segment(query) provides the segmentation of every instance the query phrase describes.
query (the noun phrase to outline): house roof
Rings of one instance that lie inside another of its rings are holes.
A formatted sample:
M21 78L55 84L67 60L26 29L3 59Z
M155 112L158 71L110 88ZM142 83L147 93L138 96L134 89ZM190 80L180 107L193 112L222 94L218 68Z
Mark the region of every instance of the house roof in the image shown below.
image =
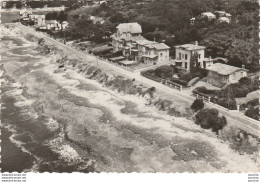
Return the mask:
M120 24L116 27L119 31L121 33L129 33L127 32L134 33L142 33L142 29L140 24L136 23L124 23Z
M56 20L46 20L46 24L55 24L59 22Z
M163 43L160 43L151 41L144 39L146 40L136 41L138 44L149 48L151 49L155 48L153 49L159 50L170 49L170 47Z
M156 43L151 45L153 46L153 47L158 50L170 49L170 47L163 43Z
M212 65L207 68L205 68L209 71L217 72L218 74L223 75L228 75L232 74L232 73L240 70L247 71L249 70L246 69L237 67L228 65L226 64L218 63L216 63Z
M205 12L200 15L204 16L211 17L216 17L213 13L209 12Z
M146 40L143 36L129 36L131 37L127 36L116 37L116 34L112 34L114 35L110 36L111 38L118 41L122 41L123 40L136 42Z
M123 39L129 41L137 42L138 41L146 40L144 37L139 35L140 36L129 36L131 37L127 36L123 36L118 39Z
M204 46L200 46L195 44L186 44L182 45L176 46L174 47L177 48L188 50L190 51L195 50L205 49L205 47Z
M141 57L144 57L152 59L158 57L157 55L144 55Z
M136 41L139 45L145 45L153 42L145 39L144 40L140 40Z
M218 21L223 22L230 22L230 19L226 17L220 17L218 20Z
M21 9L19 13L22 14L26 13L31 14L32 14L32 10L30 9Z
M29 17L36 18L45 18L45 15L34 14L30 14L32 15L29 15Z

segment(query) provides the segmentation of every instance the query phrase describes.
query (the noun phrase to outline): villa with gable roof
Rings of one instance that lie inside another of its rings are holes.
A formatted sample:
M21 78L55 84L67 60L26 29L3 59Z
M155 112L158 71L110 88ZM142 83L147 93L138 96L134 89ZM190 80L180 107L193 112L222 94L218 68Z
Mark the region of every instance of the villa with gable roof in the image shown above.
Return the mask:
M117 30L115 34L111 36L113 49L115 52L118 51L123 51L123 55L127 58L135 61L142 62L146 64L151 64L164 63L169 62L170 58L169 57L169 51L170 47L163 43L159 43L154 41L150 41L146 39L141 35L142 31L141 25L137 23L123 23L116 26Z
M242 77L246 77L247 75L248 70L244 68L244 66L241 68L220 63L216 63L205 69L208 71L207 82L211 84L216 86L220 86L220 87L226 84L235 83L237 83Z

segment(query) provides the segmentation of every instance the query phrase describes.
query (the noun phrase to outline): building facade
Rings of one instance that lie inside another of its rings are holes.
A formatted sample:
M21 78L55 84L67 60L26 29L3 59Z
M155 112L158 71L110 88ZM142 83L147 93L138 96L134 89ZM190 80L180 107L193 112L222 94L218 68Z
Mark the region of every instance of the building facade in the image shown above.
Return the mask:
M114 52L118 51L122 51L125 58L131 60L145 63L146 64L159 64L169 62L170 58L169 57L169 51L170 47L169 47L163 43L159 43L154 41L150 41L141 36L142 31L141 26L137 23L124 23L119 25L118 24L116 33L112 36L112 44Z
M216 63L206 68L208 72L207 81L209 83L215 86L219 86L220 87L226 84L235 83L236 83L242 78L247 76L247 74L248 70L243 67L241 68L228 65L220 63Z
M174 61L176 66L181 68L184 69L189 72L191 68L191 59L194 54L197 54L198 56L198 63L201 68L206 68L213 64L213 60L210 58L205 58L205 47L203 46L199 46L197 42L194 43L196 44L187 44L176 46L175 47L175 59Z
M130 43L136 41L134 40L139 38L139 40L144 39L141 35L142 31L141 25L140 25L137 23L122 23L124 24L119 24L116 28L116 33L112 35L112 45L115 52L118 51L123 50L123 47L126 46L127 42L129 45Z
M35 26L37 27L41 27L46 25L46 19L45 15L42 15L33 14L29 15L30 20L32 20L33 21Z

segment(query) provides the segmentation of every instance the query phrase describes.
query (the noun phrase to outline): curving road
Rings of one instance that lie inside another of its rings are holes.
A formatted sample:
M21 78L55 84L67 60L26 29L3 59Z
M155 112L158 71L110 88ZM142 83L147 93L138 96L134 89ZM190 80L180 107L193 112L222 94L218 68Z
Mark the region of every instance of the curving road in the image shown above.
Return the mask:
M129 78L134 79L149 87L155 87L156 89L184 100L189 103L192 103L195 99L195 97L184 93L178 90L169 87L154 81L141 76L140 72L132 72L112 64L104 61L92 55L76 50L57 41L47 36L42 33L37 32L33 29L25 26L17 22L16 25L29 32L41 38L43 38L59 48L66 51L67 54L71 57L80 59L87 62L89 64L97 66L103 69ZM220 114L224 115L227 118L228 122L245 131L258 137L260 137L260 122L252 119L245 118L242 113L239 112L229 111L212 103L205 103L206 107L218 109Z

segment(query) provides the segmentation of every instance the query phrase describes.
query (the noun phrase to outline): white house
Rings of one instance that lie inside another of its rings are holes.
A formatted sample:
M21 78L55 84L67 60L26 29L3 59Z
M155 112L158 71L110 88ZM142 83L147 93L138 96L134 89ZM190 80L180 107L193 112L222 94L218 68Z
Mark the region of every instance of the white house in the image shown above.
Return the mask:
M168 63L170 60L169 55L169 51L170 47L163 43L159 43L154 41L142 40L137 42L138 55L137 56L139 61L142 61L143 63L152 65L153 64L157 64Z
M61 28L61 24L56 20L46 20L46 29L49 30L60 30Z
M205 58L205 47L203 46L199 46L197 41L196 40L195 44L187 44L176 46L175 47L175 57L174 61L176 66L185 69L186 71L190 71L191 65L192 64L190 62L192 57L196 52L198 56L198 62L200 67L202 68L206 68L211 65L213 64L213 60L210 58Z
M159 43L154 41L150 41L141 36L142 30L141 26L137 23L124 23L119 25L118 24L116 33L112 36L112 42L113 50L116 51L122 50L123 51L123 55L128 59L137 61L142 62L146 64L157 64L169 62L169 49L171 48L163 43Z
M36 27L42 27L46 25L46 19L45 15L43 15L31 14L30 16L29 14L30 21L31 19L34 23Z
M220 17L218 20L218 22L223 23L223 22L230 23L231 20L229 18L225 17Z
M62 30L64 30L68 28L69 24L67 21L63 21L61 24Z
M20 19L25 20L30 20L29 18L29 14L30 16L32 14L32 10L28 9L23 9L19 12L20 16Z
M56 20L46 20L46 26L45 24L46 29L50 30L54 30L58 31L59 30L63 30L67 28L69 24L68 23L67 21L64 21L61 23Z
M247 75L248 70L243 67L245 66L242 66L242 68L237 67L224 64L220 63L216 63L205 69L208 71L207 82L211 84L216 86L220 86L220 87L226 84L235 83L237 83L242 77L246 77Z
M224 11L215 11L215 13L219 19L221 17L226 17L231 20L232 15L231 14Z
M210 20L215 20L216 19L216 15L210 12L203 12L201 15L202 18L207 17L209 21Z
M121 23L123 24L119 24L116 28L116 33L111 36L112 40L112 44L114 51L124 50L123 49L123 48L127 41L131 41L136 39L140 40L145 38L141 37L142 30L141 25L140 25L137 23Z
M190 19L190 24L193 25L194 25L196 19L194 17Z

